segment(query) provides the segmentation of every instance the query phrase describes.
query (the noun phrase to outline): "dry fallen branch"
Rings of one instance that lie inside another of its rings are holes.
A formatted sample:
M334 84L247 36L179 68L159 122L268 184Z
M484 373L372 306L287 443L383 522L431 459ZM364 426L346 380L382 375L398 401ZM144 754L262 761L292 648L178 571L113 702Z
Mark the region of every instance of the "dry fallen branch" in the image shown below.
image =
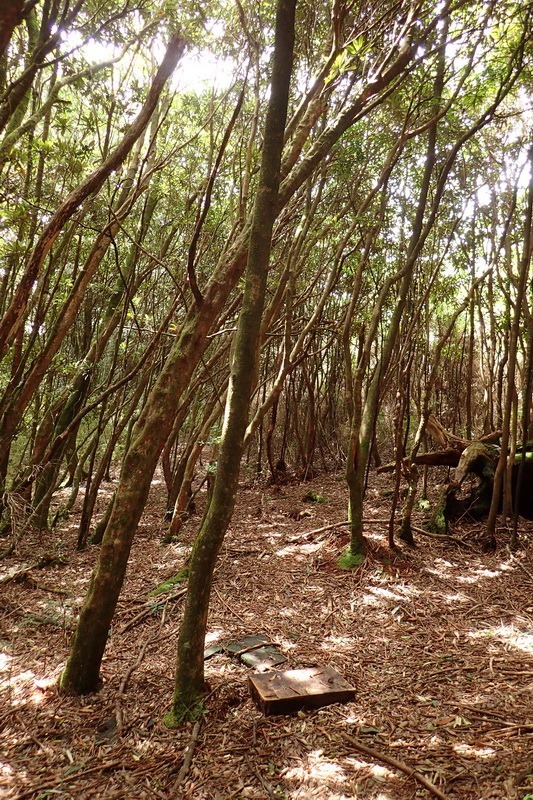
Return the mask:
M360 752L377 760L388 764L401 771L405 774L415 779L436 797L440 800L447 800L446 795L442 792L430 781L415 769L400 761L392 757L377 751L369 747L350 735L343 733L343 737L356 749Z
M344 527L350 525L350 521L344 521L331 524L288 538L287 541L291 543L325 532L332 530L338 527Z
M127 670L122 679L117 693L116 700L115 714L116 722L116 728L119 735L122 733L123 723L123 716L121 700L124 695L130 678L133 673L141 664L145 656L149 646L159 641L161 634L161 630L165 622L166 610L166 605L165 607L159 629L157 634L147 639L141 647L136 660Z
M144 609L127 622L118 632L119 635L123 635L128 630L143 619L161 608L165 609L168 602L178 599L185 595L187 589L185 588L169 595L165 598L163 603L154 603L154 601L149 601Z
M53 556L44 555L35 562L29 565L23 567L2 577L0 580L0 587L13 581L20 582L26 580L32 570L39 569L62 562L59 559Z
M462 546L472 550L476 550L473 546L461 539L448 534L436 534L425 530L419 527L411 526L411 530L419 534L427 537L445 541L451 541Z
M27 800L38 791L41 792L41 797L46 793L53 793L57 792L57 787L64 783L82 778L94 773L102 773L105 771L123 768L124 763L122 758L117 760L112 760L106 763L101 761L96 766L70 773L69 775L64 774L59 776L53 781L45 785L39 786L37 790L35 786L28 789L18 796L17 800Z
M194 725L192 732L191 738L185 752L184 759L176 780L171 789L171 794L175 793L181 786L184 782L189 772L201 729L202 720L198 720Z
M329 531L339 527L345 527L351 524L349 520L331 524L288 538L287 541L291 543ZM389 525L389 519L383 519L373 518L371 519L363 519L363 525L382 524Z

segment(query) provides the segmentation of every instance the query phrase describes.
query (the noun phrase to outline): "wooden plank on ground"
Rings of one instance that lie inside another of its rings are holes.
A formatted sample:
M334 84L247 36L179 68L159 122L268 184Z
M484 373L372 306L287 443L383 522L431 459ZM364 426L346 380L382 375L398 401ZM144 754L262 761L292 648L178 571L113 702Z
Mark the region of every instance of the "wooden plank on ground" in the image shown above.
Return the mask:
M276 714L288 714L301 709L319 707L336 703L349 702L355 698L355 689L338 673L332 667L316 667L311 668L255 673L249 677L249 688L253 700L265 716Z

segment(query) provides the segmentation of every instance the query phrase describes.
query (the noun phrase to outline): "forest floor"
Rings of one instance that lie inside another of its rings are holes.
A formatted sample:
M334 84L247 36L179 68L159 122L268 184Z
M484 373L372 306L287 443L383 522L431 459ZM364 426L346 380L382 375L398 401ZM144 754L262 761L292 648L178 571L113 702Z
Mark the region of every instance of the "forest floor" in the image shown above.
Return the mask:
M98 549L75 550L77 513L56 532L35 532L20 540L14 553L0 562L0 684L3 700L0 710L0 796L6 800L34 800L48 798L100 798L226 800L232 799L407 800L440 796L450 800L533 799L533 523L521 522L521 550L509 552L506 532L500 530L498 552L483 556L478 545L483 526L455 526L456 541L417 536L418 546L393 555L385 546L391 479L373 479L365 510L371 552L359 568L342 572L336 562L347 542L346 527L318 530L346 519L346 492L342 476L329 474L307 483L280 487L243 486L217 570L209 622L208 644L261 633L277 644L288 660L281 669L331 665L356 688L355 701L284 716L263 716L248 695L249 668L222 652L205 662L209 685L208 712L200 724L169 731L162 722L171 702L177 636L183 600L182 584L156 596L149 593L183 568L199 518L195 516L186 524L180 544L162 546L164 490L157 481L135 541L126 580L103 665L102 691L80 699L59 695L56 686ZM303 499L311 489L327 500L311 504ZM424 788L414 771L436 788ZM188 771L183 768L185 755L193 756ZM404 769L387 762L392 756Z

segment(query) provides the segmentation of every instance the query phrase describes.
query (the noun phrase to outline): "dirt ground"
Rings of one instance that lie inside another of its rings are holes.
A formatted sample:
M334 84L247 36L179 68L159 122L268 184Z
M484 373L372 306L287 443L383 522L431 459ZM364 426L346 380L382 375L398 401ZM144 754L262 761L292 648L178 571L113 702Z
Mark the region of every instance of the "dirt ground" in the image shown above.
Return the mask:
M0 692L0 796L6 800L57 798L145 798L342 800L410 800L420 798L533 800L533 523L521 523L521 550L509 552L506 532L501 530L496 554L480 554L481 526L456 526L453 541L417 536L418 547L393 556L385 547L391 479L381 478L369 491L365 515L372 552L357 570L341 571L336 562L347 541L346 527L326 528L346 520L346 492L341 475L327 475L305 484L293 484L280 488L242 487L235 516L222 551L212 599L208 644L252 634L264 634L286 654L285 668L331 665L356 687L355 701L285 716L264 717L249 698L249 668L226 654L217 654L205 663L210 690L205 719L180 730L168 730L161 722L171 703L177 637L183 600L182 584L156 596L149 593L184 566L199 517L189 520L180 543L164 546L163 487L157 481L134 545L127 577L103 665L101 692L80 699L58 695L56 685L97 550L75 551L77 515L73 514L59 532L36 532L20 541L15 552L0 562ZM324 496L326 503L303 501L310 489Z

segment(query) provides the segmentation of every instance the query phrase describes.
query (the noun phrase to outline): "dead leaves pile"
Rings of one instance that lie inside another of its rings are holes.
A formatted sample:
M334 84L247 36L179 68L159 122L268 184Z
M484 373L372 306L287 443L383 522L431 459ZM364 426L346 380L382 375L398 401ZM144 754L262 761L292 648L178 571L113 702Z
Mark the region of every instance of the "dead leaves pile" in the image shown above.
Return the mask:
M236 514L221 554L209 623L208 644L261 632L281 647L290 668L330 664L358 688L355 702L285 717L263 718L248 697L248 667L222 652L205 663L210 692L203 724L170 732L161 722L171 700L176 641L183 599L182 589L153 597L150 591L183 568L198 519L188 521L182 542L167 547L159 544L164 533L163 500L156 488L138 535L103 668L103 689L83 699L59 697L55 687L97 551L75 552L76 516L59 532L30 536L0 565L2 598L0 655L2 754L0 761L0 792L6 800L43 800L47 798L146 798L338 800L403 800L435 796L452 800L524 800L533 796L533 533L524 525L521 550L511 554L503 544L495 555L480 555L473 530L455 531L471 548L424 537L415 551L390 554L385 547L387 507L377 488L369 494L367 513L372 551L359 570L341 571L336 562L347 540L347 529L333 524L345 520L345 492L341 476L325 476L304 487L292 484L277 492L263 487L242 489ZM34 570L40 552L54 552L54 561ZM326 501L311 504L301 499L309 487Z

